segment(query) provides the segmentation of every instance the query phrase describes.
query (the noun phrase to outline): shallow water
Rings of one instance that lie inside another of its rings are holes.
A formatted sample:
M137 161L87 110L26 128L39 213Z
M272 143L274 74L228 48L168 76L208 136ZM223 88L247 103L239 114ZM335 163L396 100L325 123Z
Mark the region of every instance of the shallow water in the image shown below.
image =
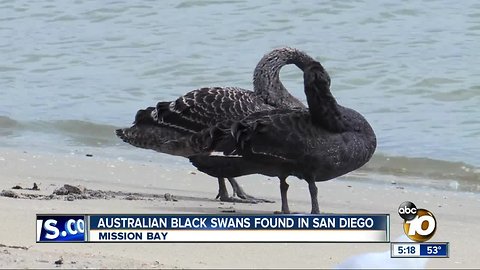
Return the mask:
M407 1L379 4L375 1L349 1L321 3L317 1L183 1L76 1L67 4L64 0L46 1L0 1L0 146L53 151L94 151L116 155L129 155L139 158L152 153L123 145L113 134L114 128L130 125L137 109L156 104L160 100L170 100L190 90L204 86L238 86L251 89L253 68L264 53L273 48L286 45L302 49L323 63L332 77L332 91L342 105L353 108L365 115L374 128L378 138L377 155L366 168L391 173L414 171L419 175L435 177L467 178L480 184L480 49L480 4L476 1L431 1L427 2ZM302 74L294 67L286 67L282 72L282 80L288 89L303 100Z

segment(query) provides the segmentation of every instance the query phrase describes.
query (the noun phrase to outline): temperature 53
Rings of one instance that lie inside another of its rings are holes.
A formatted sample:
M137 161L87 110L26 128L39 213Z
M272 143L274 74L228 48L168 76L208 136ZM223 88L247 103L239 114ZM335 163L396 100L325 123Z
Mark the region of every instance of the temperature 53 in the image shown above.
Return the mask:
M435 255L439 253L439 252L442 248L442 246L427 246L427 254L431 255Z

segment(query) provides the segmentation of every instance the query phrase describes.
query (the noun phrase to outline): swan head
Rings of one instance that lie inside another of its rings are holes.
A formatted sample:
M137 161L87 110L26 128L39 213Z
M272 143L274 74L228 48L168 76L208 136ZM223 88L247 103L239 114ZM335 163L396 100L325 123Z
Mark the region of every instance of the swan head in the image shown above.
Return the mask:
M330 77L328 73L320 63L316 61L315 61L304 69L304 82L306 86L309 85L317 85L316 89L326 89L328 92L331 84L331 80Z

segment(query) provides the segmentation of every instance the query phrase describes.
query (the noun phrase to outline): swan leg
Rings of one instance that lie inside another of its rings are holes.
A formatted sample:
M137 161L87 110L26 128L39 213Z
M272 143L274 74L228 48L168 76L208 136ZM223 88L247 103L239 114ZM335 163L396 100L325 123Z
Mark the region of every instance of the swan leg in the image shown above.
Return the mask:
M221 201L225 201L229 196L228 191L225 184L225 179L223 178L218 178L218 180L219 190L217 195L215 199L220 199Z
M287 182L286 181L286 177L279 177L280 181L280 188L282 204L281 208L281 212L276 212L274 213L286 214L290 214L289 205L288 207L287 193L289 186Z
M218 179L219 189L216 199L218 199L223 202L248 203L255 204L259 201L248 199L238 198L234 196L229 196L228 191L225 184L225 179L223 178L216 178ZM235 195L236 191L234 188L234 193Z
M253 196L246 194L242 187L241 187L235 179L236 178L227 178L229 181L233 189L233 196L237 196L242 199L244 199L247 201L245 202L252 201L255 203L274 203L274 201L269 200L261 198L257 198Z
M310 181L308 182L311 199L312 208L311 213L314 214L318 214L320 213L319 209L318 200L318 189L315 182L314 181Z

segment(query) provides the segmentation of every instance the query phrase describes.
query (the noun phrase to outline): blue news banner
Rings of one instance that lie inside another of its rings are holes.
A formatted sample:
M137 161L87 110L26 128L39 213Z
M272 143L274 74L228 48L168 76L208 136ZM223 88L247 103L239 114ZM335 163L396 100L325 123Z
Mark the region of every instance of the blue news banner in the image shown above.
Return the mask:
M388 214L362 215L312 215L308 214L294 215L135 215L37 215L37 242L389 242L389 234L390 220Z

